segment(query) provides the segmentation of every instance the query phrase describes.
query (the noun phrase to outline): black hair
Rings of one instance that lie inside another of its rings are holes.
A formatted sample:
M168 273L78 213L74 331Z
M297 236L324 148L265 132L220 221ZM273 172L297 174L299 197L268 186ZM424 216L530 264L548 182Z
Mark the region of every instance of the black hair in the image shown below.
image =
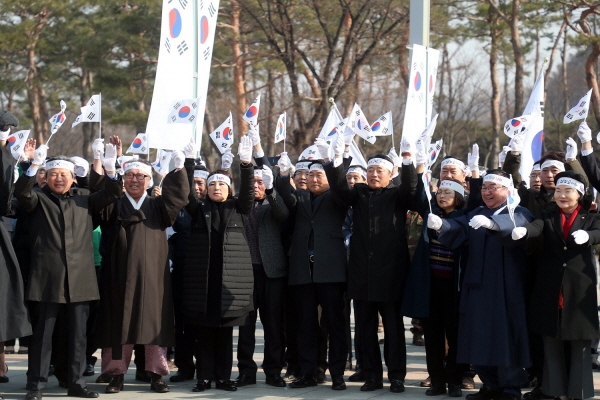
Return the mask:
M535 163L540 163L540 167L545 161L550 160L556 160L564 163L565 161L565 153L560 151L551 150L547 152L540 158L541 159Z
M455 210L463 209L466 205L466 201L464 195L458 192L454 191L454 206ZM463 183L462 183L458 180L452 178L448 178L438 183L441 185L442 182L447 180L450 181L454 182L458 184L462 187L464 187ZM438 191L439 189L439 184L438 186ZM437 197L436 199L436 204L437 202Z
M507 172L500 169L489 169L491 170L487 170L486 175L491 175L489 174L498 175L510 179L510 174L507 173Z

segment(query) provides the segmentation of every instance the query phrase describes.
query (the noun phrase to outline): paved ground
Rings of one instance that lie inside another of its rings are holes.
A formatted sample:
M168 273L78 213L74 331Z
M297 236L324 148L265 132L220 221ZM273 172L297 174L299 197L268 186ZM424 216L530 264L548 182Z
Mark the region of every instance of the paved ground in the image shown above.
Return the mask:
M369 399L373 398L382 399L402 398L409 399L416 398L425 399L425 389L418 386L421 380L427 377L424 348L408 344L407 348L408 362L408 372L405 384L407 390L401 394L393 394L389 392L389 384L384 381L384 389L371 392L359 392L361 383L347 383L348 387L344 392L332 391L329 384L320 385L316 387L304 389L275 388L264 384L264 374L259 372L256 385L240 388L235 392L229 392L213 389L200 393L190 392L196 381L189 381L178 384L169 383L172 392L165 394L158 394L150 390L149 384L134 381L135 369L133 362L126 377L124 390L118 394L104 394L105 384L98 384L94 383L99 373L99 362L96 368L96 375L87 379L90 388L101 393L100 397L107 400L130 399L190 399L194 398L219 399L246 399L267 400L283 398L314 400L337 399ZM25 394L27 360L25 355L11 355L7 357L9 383L0 384L0 392L6 400L13 399L23 399ZM51 377L47 388L44 392L44 399L53 399L66 396L66 389L59 388L55 378ZM256 361L263 360L262 348L263 334L262 329L257 329L257 347L255 357ZM596 396L600 395L600 372L594 372L594 379L596 390ZM405 318L407 343L410 343L412 336L408 330L410 321ZM238 377L234 359L234 370L232 374L232 378ZM351 375L353 371L346 371L346 377ZM464 395L475 391L462 391ZM440 396L435 399L444 399L448 396ZM234 353L237 340L234 337Z

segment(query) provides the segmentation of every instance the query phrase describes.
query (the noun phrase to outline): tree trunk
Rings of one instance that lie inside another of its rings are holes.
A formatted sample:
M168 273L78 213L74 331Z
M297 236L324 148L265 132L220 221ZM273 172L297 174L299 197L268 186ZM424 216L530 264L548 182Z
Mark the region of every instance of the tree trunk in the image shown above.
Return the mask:
M244 72L245 70L243 57L240 44L241 37L240 30L240 21L241 9L237 0L231 0L231 25L233 29L233 35L234 37L231 44L233 67L233 77L234 89L236 100L237 110L234 117L236 121L236 126L238 133L238 137L241 137L243 128L245 123L243 119L243 113L247 110L247 105L245 95L246 94Z
M515 85L514 116L521 116L524 107L523 104L524 90L523 86L524 76L524 57L521 44L519 28L519 12L520 0L513 0L512 5L512 15L510 27L511 29L511 42L514 54L515 70Z
M595 69L595 65L600 55L600 44L595 44L591 46L591 50L586 60L585 67L586 76L586 80L588 87L592 89L591 100L591 106L593 110L596 122L600 127L600 95L599 97L600 89L598 83Z
M501 32L497 29L499 16L490 6L489 13L489 20L491 44L490 49L490 57L489 61L490 69L490 74L492 86L491 109L492 131L491 162L493 166L498 166L498 155L500 146L499 142L500 126L500 109L501 93L497 69L499 50L499 43ZM515 116L521 115L516 112ZM516 106L514 110L518 110Z

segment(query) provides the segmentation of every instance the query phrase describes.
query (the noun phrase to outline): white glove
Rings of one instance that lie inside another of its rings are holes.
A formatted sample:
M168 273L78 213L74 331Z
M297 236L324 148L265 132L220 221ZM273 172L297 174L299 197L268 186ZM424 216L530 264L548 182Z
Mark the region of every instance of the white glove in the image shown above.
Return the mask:
M414 152L414 149L412 143L408 140L406 138L402 138L400 145L400 152L401 156L403 153L410 153L411 156Z
M190 142L184 146L183 151L184 157L187 158L195 158L196 152L194 139L190 137Z
M252 145L253 146L260 144L260 136L258 131L258 127L254 127L252 126L248 132L247 136L251 139Z
M278 161L278 166L280 170L280 174L283 175L287 175L292 166L291 161L287 154L287 152L282 152Z
M468 166L470 167L471 171L478 170L479 166L478 167L479 161L479 148L477 144L473 144L472 148L472 152L468 153Z
M175 170L176 169L180 169L184 167L185 158L191 158L186 156L183 151L177 150L173 152L171 158L173 161Z
M425 145L421 140L417 140L416 145L416 161L417 165L427 165L429 160L429 159Z
M505 161L508 151L511 151L511 148L507 146L503 146L503 150L499 153L499 160L500 168Z
M515 152L522 152L523 146L524 135L520 134L518 134L513 136L513 137L509 143L510 149L510 151Z
M5 131L1 131L0 129L0 141L6 141L8 137L10 134L10 127L6 127L9 128Z
M117 150L115 145L109 143L104 146L105 148L104 158L102 162L103 166L106 171L115 171L115 167L117 156Z
M438 231L442 226L442 219L438 216L432 213L431 212L428 216L427 225L428 228Z
M234 156L233 155L230 148L229 148L222 154L222 158L221 169L228 169L232 166Z
M77 177L83 177L87 176L89 169L89 162L81 157L75 156L71 157L71 161L75 164L75 173Z
M515 227L512 231L511 236L513 240L518 240L524 237L527 233L527 229L524 227Z
M271 169L266 166L263 166L262 171L262 177L263 183L265 186L267 190L269 190L273 188L273 174L271 170Z
M577 133L578 136L582 144L588 142L592 140L592 134L591 130L588 126L586 121L584 120L579 126Z
M586 231L582 230L578 230L574 232L573 231L572 235L576 244L580 245L589 242L589 235Z
M566 151L565 158L567 161L576 159L577 151L577 145L574 139L570 137L566 140L567 146Z
M35 151L34 154L33 165L37 165L38 166L42 164L46 160L47 156L47 150L50 148L42 143Z
M343 156L345 148L345 140L343 135L338 133L336 136L335 142L333 144L334 154L336 155Z
M474 229L484 228L489 229L494 229L495 225L493 221L490 219L482 215L476 215L469 221L469 225Z
M239 146L238 147L238 154L240 158L240 160L244 163L250 163L252 160L252 140L246 135L242 137L241 137Z
M315 140L315 144L319 150L320 156L323 159L328 159L329 157L329 150L330 146L327 143L323 138L318 138Z
M104 139L98 138L99 139L95 139L92 145L92 149L94 157L94 159L102 159L104 152L104 142L103 144Z
M402 163L402 161L401 159L396 152L394 147L392 147L387 155L392 161L394 166L397 167L401 167Z

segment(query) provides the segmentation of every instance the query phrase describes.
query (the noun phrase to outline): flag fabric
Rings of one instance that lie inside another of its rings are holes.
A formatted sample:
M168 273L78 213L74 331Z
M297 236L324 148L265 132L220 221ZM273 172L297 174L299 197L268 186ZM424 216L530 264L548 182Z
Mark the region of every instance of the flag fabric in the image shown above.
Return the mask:
M247 110L243 116L243 119L247 122L252 126L253 126L257 125L258 121L258 117L260 105L260 100L261 96L260 93Z
M428 200L429 206L431 212L431 204L432 198L430 182L431 182L431 176L432 172L430 170L426 171L422 174L422 179L424 186L425 193Z
M332 108L322 128L318 137L326 140L330 140L337 132L339 123L342 121L339 116L335 109Z
M279 116L276 126L275 136L274 143L277 143L286 139L286 112L285 112Z
M320 154L317 146L316 145L312 145L308 147L299 155L299 160L315 160L320 159Z
M430 146L432 137L434 132L437 125L437 119L439 114L436 114L431 120L418 138L417 140L421 140L421 141L425 146L426 149Z
M432 144L430 144L428 150L429 157L428 164L430 168L433 164L434 164L438 157L441 152L441 151L443 144L443 139L441 139Z
M376 120L371 126L371 131L373 136L388 136L393 134L392 116L391 111L389 111L383 115Z
M362 153L358 147L354 140L353 139L351 143L350 142L349 153L352 158L351 162L351 166L355 165L359 165L362 166L366 171L367 167L367 163Z
M157 156L156 160L152 165L155 171L160 175L165 176L169 171L169 167L172 155L172 152L159 149L157 152Z
M101 99L100 94L92 96L85 106L80 108L80 113L75 120L71 126L74 127L82 122L101 122Z
M504 126L504 132L507 136L511 138L516 135L525 133L529 127L529 125L534 119L532 115L524 115L522 116L513 118L506 122Z
M234 142L234 137L232 121L232 115L230 111L228 118L214 131L209 135L222 155L227 149L231 148Z
M174 123L193 124L196 120L198 115L199 107L199 99L197 98L195 99L185 99L174 101L171 107L169 114L167 123L170 124Z
M8 136L7 141L7 145L9 146L11 153L16 160L23 152L23 148L30 134L30 130L22 130L14 133Z
M527 130L524 134L523 145L523 150L521 154L521 164L519 170L521 176L529 176L535 161L539 160L542 154L544 135L544 78L544 72L547 66L544 64L533 89L523 115L530 115L531 119ZM529 180L524 180L526 185L529 185Z
M147 137L145 133L139 133L134 139L129 147L126 152L127 153L138 154L147 154L148 150L148 148Z
M584 120L586 119L588 114L591 96L593 89L590 89L585 96L581 98L575 106L564 116L563 123L567 124L574 121L583 119Z
M62 126L66 119L65 111L66 109L66 104L62 99L60 102L61 111L53 116L51 118L49 121L51 126L50 127L51 135L55 134L61 126Z
M366 118L359 105L355 103L348 121L348 125L352 127L354 131L354 133L361 137L369 143L374 144L376 140L376 138L372 133L371 127Z
M515 226L516 228L516 225L514 217L514 211L519 204L520 202L520 197L518 193L518 189L513 187L514 188L509 188L509 190L507 200L507 208L509 215L510 218ZM512 180L512 174L511 176L511 182Z

